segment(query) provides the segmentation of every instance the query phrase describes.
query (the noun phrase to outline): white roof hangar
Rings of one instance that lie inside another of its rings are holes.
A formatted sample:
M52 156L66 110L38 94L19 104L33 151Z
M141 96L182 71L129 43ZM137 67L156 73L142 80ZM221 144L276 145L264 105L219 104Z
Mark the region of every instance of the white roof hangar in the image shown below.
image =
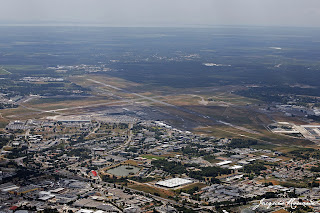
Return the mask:
M169 179L164 181L160 181L156 183L156 185L168 188L173 188L189 184L194 182L191 180L180 178L171 178L173 179Z

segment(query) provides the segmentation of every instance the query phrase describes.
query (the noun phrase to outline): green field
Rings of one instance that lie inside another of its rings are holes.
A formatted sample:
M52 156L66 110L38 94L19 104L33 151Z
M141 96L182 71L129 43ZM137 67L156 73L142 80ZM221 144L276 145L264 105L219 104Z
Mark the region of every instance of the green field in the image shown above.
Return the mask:
M22 71L31 70L38 70L42 69L42 66L40 65L8 65L4 66L5 69L10 70Z
M128 183L128 188L130 188L141 191L155 195L157 195L163 198L169 198L170 196L172 197L176 194L173 191L169 190L162 189L157 187L154 187L143 184L134 184L130 183L129 185Z
M7 69L1 68L0 69L0 75L3 75L12 74L6 70Z
M157 159L157 160L161 159L165 159L165 157L152 155L143 155L140 157L143 157L149 159Z

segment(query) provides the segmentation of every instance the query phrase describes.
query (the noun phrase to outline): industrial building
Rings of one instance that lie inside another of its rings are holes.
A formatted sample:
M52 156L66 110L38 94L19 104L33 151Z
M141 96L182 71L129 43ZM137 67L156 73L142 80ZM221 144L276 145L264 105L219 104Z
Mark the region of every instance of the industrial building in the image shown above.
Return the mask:
M168 188L173 188L193 183L193 181L191 180L180 178L171 178L173 179L169 179L164 181L160 181L156 183L156 185Z

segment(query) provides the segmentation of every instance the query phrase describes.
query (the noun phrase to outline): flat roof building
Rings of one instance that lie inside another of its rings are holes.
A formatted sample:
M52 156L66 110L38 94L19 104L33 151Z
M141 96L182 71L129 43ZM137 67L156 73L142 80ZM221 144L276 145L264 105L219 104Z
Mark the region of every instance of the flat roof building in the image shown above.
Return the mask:
M156 185L168 188L173 188L189 184L194 182L191 180L180 178L171 178L173 179L169 179L164 181L160 181L156 183Z
M226 165L232 163L232 161L223 161L215 164L218 166L221 166Z
M235 170L243 168L244 167L239 165L236 165L229 167L229 169L234 169Z

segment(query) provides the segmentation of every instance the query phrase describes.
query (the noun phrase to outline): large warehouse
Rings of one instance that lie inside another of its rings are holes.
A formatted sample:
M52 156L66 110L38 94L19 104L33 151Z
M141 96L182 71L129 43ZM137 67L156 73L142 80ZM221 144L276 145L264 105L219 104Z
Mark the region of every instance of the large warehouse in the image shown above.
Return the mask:
M187 179L179 178L171 178L173 179L169 179L164 181L160 181L156 183L156 185L168 188L173 188L189 184L194 182L192 181Z

